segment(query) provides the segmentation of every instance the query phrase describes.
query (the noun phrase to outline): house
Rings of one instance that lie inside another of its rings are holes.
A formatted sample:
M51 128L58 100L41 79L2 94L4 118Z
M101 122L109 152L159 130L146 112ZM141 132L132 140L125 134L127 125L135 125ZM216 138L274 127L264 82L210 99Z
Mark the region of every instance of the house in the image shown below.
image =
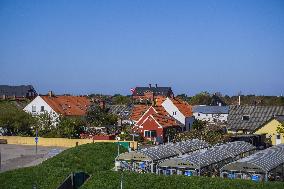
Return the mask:
M155 104L151 106L145 105L135 105L133 109L132 113L130 117L133 122L133 131L142 134L146 139L159 141L159 142L168 140L167 136L170 134L166 133L171 129L175 132L185 131L189 131L194 121L194 118L192 114L191 106L187 103L181 100L167 97L158 96L155 100Z
M283 135L277 132L277 128L283 118L284 114L284 106L240 106L236 105L234 106L230 106L229 111L228 120L228 124L227 128L228 132L233 133L256 134L266 134L267 139L271 140L271 143L274 145L281 143L283 143Z
M227 119L229 111L229 106L210 106L198 105L192 107L193 115L197 120L206 121L211 123L216 122L223 122L221 123L227 122Z
M192 108L188 103L177 98L171 98L167 97L163 102L161 105L166 111L166 112L182 124L182 131L189 131L194 121L194 118L192 112Z
M271 142L272 145L276 145L284 143L284 137L283 133L281 134L277 132L277 128L281 126L281 125L284 121L284 116L276 116L272 118L266 123L261 127L257 129L254 133L257 134L266 134L267 138L270 138Z
M0 85L0 97L3 99L26 99L24 98L32 99L36 97L37 96L37 92L35 90L32 85L26 85L14 86L4 85Z
M180 123L175 119L169 115L165 109L161 106L157 107L153 106L150 106L139 119L138 119L133 127L134 132L142 134L143 137L148 140L155 141L162 143L166 141L167 139L168 131L171 127L174 131L175 132L179 131L181 127L181 123Z
M133 90L132 97L135 103L136 102L141 103L152 104L157 96L171 97L172 99L174 96L173 92L171 88L172 87L158 87L158 85L153 86L150 84L149 83L149 87L137 87Z
M51 92L50 91L48 95L39 95L24 108L24 111L28 112L34 115L39 115L44 113L48 113L54 121L61 115L64 116L84 116L86 113L87 109L90 105L90 103L89 99L83 96L71 96L59 95L55 95Z

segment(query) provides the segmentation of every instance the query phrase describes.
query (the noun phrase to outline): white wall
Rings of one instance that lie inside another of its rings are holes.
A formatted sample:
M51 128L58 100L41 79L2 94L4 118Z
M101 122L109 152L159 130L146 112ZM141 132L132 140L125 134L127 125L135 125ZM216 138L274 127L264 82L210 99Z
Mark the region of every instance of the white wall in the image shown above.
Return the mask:
M218 121L216 122L226 122L227 120L228 114L207 114L195 112L194 111L193 115L195 118L195 119L204 121L213 122L214 122L214 119Z
M173 117L180 122L185 125L185 117L173 103L168 97L162 104L162 105L169 114ZM173 112L176 112L176 114L173 114Z

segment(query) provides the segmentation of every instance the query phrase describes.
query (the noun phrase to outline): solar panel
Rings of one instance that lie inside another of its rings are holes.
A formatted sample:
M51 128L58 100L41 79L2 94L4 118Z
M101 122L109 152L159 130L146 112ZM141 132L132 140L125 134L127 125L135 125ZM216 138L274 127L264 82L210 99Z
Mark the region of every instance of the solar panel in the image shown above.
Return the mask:
M237 142L232 142L212 147L207 150L197 151L181 157L175 158L170 159L163 162L162 165L165 166L167 165L167 161L172 162L176 161L176 165L173 165L176 167L181 167L184 165L189 165L193 167L191 168L205 167L229 158L233 158L243 153L251 151L255 149L255 147L249 143L242 141L235 141ZM170 165L173 166L172 164Z
M275 168L284 163L284 144L279 144L279 145L268 148L264 150L258 152L247 157L240 159L225 166L221 169L224 170L237 169L242 170L244 169L244 165L249 166L252 170L253 168L258 169L260 169L264 172L268 172Z

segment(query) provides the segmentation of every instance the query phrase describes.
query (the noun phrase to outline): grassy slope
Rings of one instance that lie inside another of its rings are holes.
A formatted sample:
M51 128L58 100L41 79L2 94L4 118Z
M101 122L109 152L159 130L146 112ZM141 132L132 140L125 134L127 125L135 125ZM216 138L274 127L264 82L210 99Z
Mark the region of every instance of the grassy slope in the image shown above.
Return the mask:
M177 176L179 175L171 176L167 176L151 174L142 174L127 172L123 172L123 188L128 189L145 189L149 188L162 189L209 189L251 189L249 188L258 189L262 189L266 188L273 189L279 189L284 188L284 183L279 182L257 183L252 181L242 180L233 180L218 178L199 177L195 177ZM105 189L116 189L120 187L120 181L121 175L117 172L105 171L94 175L83 185L82 189L102 188Z
M114 159L116 155L117 148L115 144L107 143L98 143L96 144L88 144L67 150L55 157L46 161L41 165L33 167L20 169L3 173L0 174L0 189L13 188L30 189L35 184L41 189L55 189L71 172L78 171L85 171L93 176L84 184L83 189L102 188L102 189L119 188L120 184L120 173L116 172L110 171L114 164ZM196 177L174 176L160 176L152 174L139 174L127 172L124 172L124 188L132 189L133 188L160 188L164 189L173 188L188 188L192 189L203 188L218 188L222 189L229 188L234 188L239 189L243 188L247 189L252 188L267 188L271 189L276 188L284 188L284 183L277 182L261 183L255 183L251 181L239 180L231 180L216 178Z
M92 174L97 171L105 170L109 170L113 167L117 149L116 145L109 143L99 143L95 144L88 144L66 150L57 156L48 160L37 166L33 167L17 169L17 170L5 172L0 174L0 189L13 188L22 188L20 189L28 188L30 189L35 184L42 189L53 189L57 187L71 172L78 171L84 171L90 174Z

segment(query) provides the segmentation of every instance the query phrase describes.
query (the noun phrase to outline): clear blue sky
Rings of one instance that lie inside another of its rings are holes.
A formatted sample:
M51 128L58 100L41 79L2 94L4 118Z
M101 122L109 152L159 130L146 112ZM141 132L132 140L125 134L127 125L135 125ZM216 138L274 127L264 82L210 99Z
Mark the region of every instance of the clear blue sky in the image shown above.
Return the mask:
M16 85L23 84L32 84L42 94L52 89L56 93L87 94L85 93L129 94L132 87L158 83L161 86L172 86L176 93L186 93L192 95L201 91L215 92L219 91L225 94L233 95L241 91L245 94L279 95L284 93L284 0L277 0L234 0L187 1L151 0L140 1L132 0L127 1L121 0L80 1L60 0L46 1L17 0L0 0L0 84Z

